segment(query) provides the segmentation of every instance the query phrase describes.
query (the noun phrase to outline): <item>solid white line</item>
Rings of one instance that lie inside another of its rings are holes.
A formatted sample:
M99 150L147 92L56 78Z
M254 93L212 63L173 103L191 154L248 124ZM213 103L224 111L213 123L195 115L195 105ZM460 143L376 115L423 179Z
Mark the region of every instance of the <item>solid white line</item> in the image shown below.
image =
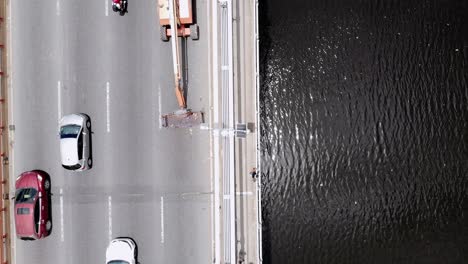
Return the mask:
M182 198L184 196L197 196L206 195L210 195L213 193L211 192L185 192L187 193L183 193L181 194Z
M105 4L105 16L108 16L109 14L109 7L108 0L104 0Z
M7 68L10 72L11 78L7 78L8 88L8 101L7 101L9 105L8 110L8 118L11 124L15 124L14 106L15 96L13 86L13 81L15 78L15 74L13 70L12 60L12 56L14 48L12 44L13 43L12 38L13 33L12 20L12 4L13 3L9 2L8 7L6 29L8 46L7 44L6 50L10 56L7 56ZM15 153L14 145L10 146L9 170L11 173L15 173ZM11 263L15 263L17 259L17 249L16 245L17 243L16 239L11 239L12 256ZM15 142L14 130L8 133L9 138L9 142ZM10 221L10 230L15 230L14 221ZM10 181L10 190L14 190L14 181ZM10 215L14 215L14 206L10 206Z
M220 220L221 216L220 203L220 170L219 166L220 160L220 154L219 137L217 134L212 136L213 140L213 158L214 156L213 165L213 170L212 170L214 181L214 205L212 209L214 213L213 234L214 252L215 264L221 263L221 224ZM211 126L219 124L219 99L218 87L219 89L218 75L219 65L218 56L214 55L212 58L212 89L213 93L212 97L213 111L213 119L211 120ZM211 31L212 36L211 41L213 45L211 50L218 52L218 1L213 0L211 6L212 10Z
M158 95L159 113L158 117L159 123L159 129L163 128L162 127L162 122L161 118L162 112L162 107L161 90L161 86L162 85L158 84Z
M112 198L110 195L108 198L108 219L109 223L108 236L110 242L112 239Z
M142 197L146 194L140 193L132 193L128 194L121 194L120 197ZM103 197L99 194L80 194L79 197L88 198L94 198Z
M249 196L254 194L251 192L236 192L236 195L246 195Z
M214 203L216 190L214 188L215 175L214 170L214 135L210 134L209 138L210 148L209 146L210 154L210 191L212 192L210 196L210 208L211 216L213 220L211 224L211 254L216 258L215 252L218 245L215 244L216 238L215 240L216 234L215 226L217 226L215 215L215 205ZM214 72L213 61L214 63L213 54L215 52L209 52L208 61L208 69L210 69L208 72L209 101L210 107L210 116L213 116L213 91L214 83L213 76ZM210 33L209 36L208 46L208 50L211 51L212 49L212 37L213 33ZM213 125L213 119L214 118L210 117L207 129L211 129ZM209 14L212 7L208 3L206 12ZM209 25L213 24L212 17L209 20ZM213 31L214 26L210 27ZM203 129L202 125L200 128ZM214 263L217 264L216 260Z
M61 242L64 242L64 216L63 199L63 190L64 189L60 188L60 215L61 233Z
M228 149L229 153L224 152L223 154L228 155L229 162L228 166L229 174L229 191L231 198L229 208L230 211L229 214L231 216L229 225L230 231L230 248L229 250L231 255L230 259L232 263L237 263L236 248L236 222L235 215L236 217L235 198L235 168L234 161L235 163L234 138L230 137L227 141L229 145ZM233 4L231 0L227 2L228 7L227 18L227 23L228 33L227 37L228 41L227 45L228 53L228 64L230 68L230 72L228 75L228 100L229 98L228 107L229 115L228 119L228 123L230 127L234 127L234 88L233 63L233 42L232 38L233 26L232 18L233 14L232 8Z
M107 131L109 134L110 130L110 85L108 81L106 84L106 104L107 122Z
M59 0L57 0L56 5L56 15L59 16L60 16L60 4Z
M164 244L164 198L165 197L161 196L161 205L160 209L161 225L161 243Z
M58 120L59 122L62 116L61 105L61 81L58 81L57 88L57 95L58 101L57 106Z

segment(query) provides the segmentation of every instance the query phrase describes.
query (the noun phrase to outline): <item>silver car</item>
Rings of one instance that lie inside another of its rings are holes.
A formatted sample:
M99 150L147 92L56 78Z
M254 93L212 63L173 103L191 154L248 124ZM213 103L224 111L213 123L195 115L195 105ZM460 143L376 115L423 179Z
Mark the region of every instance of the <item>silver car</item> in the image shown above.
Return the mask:
M61 162L63 167L68 170L81 171L86 170L91 168L93 164L91 149L91 121L89 116L80 112L79 114L72 114L64 116L61 120L59 129Z

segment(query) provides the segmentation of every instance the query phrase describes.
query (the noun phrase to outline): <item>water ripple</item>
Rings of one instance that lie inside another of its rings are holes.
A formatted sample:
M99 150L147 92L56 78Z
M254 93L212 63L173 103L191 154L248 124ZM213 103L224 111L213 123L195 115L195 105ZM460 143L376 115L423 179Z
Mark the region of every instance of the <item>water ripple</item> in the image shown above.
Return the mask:
M468 73L468 5L466 1L364 1L312 1L290 0L286 6L283 1L274 0L261 3L261 95L263 184L264 256L266 263L456 263L468 259L465 246L468 242L468 164Z

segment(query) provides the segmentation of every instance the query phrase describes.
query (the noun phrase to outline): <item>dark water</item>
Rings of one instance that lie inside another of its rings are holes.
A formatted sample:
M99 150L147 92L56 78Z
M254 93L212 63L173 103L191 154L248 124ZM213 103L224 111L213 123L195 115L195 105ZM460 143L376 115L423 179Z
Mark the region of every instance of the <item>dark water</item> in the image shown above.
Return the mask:
M403 0L314 0L264 0L260 2L261 54L261 69L263 193L263 250L265 263L468 263L468 0L441 1Z

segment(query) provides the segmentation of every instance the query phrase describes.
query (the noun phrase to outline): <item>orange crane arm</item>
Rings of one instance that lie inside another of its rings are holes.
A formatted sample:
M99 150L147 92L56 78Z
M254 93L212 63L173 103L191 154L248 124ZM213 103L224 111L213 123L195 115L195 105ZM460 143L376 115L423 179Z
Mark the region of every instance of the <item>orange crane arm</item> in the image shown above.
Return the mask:
M186 104L183 92L181 83L182 79L180 74L181 72L180 59L180 55L178 39L178 27L179 21L178 0L169 0L169 16L171 28L173 33L171 37L171 44L172 48L174 77L176 98L181 109L186 109Z

